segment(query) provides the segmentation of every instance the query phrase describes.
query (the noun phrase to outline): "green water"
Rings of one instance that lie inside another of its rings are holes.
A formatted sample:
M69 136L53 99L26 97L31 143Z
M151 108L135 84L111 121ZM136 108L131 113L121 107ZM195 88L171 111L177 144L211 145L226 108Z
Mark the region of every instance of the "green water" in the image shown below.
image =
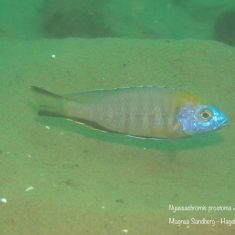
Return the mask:
M231 13L235 6L233 1L173 1L99 1L99 5L96 1L36 1L10 2L4 0L0 1L0 106L1 110L0 129L0 235L24 234L65 235L143 234L147 235L204 234L234 234L235 224L234 182L235 178L234 169L234 102L235 74L234 24L229 22ZM217 131L189 138L165 141L140 139L109 133L99 132L83 125L78 125L64 119L37 116L32 106L33 99L30 89L31 84L40 86L60 94L90 90L142 85L155 85L181 88L196 92L224 111L229 116L229 125ZM206 221L212 224L186 224L192 218L199 219L202 223ZM169 205L181 206L181 210L174 213L169 209ZM224 31L218 26L224 23L229 27ZM214 24L228 15L225 21ZM198 211L195 206L207 208ZM182 210L191 205L190 211ZM185 224L177 226L181 219Z

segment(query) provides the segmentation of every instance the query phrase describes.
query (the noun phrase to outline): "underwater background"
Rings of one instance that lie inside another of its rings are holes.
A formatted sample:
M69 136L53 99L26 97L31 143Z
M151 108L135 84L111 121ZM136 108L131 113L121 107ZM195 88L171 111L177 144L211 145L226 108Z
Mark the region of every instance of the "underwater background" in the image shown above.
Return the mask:
M232 0L217 1L173 0L102 0L98 1L62 0L9 1L0 0L0 186L0 235L22 234L27 235L65 235L82 235L129 234L139 235L212 234L235 234L235 135L234 121L235 115L234 103L235 97L235 4ZM33 99L30 88L33 84L60 94L100 89L144 85L166 86L189 90L205 98L222 109L229 117L229 124L221 130L184 139L167 140L137 139L126 136L102 132L58 118L38 117L33 107ZM193 219L200 220L202 224L193 224ZM174 207L179 209L173 212Z

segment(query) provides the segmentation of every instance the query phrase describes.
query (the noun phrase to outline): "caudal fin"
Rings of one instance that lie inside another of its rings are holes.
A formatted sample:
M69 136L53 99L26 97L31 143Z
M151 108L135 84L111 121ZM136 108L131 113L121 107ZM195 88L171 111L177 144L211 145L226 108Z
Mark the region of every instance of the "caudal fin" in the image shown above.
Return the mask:
M39 87L35 86L31 86L31 90L32 90L35 97L36 102L36 106L38 113L38 115L47 116L62 117L66 117L67 115L67 108L68 100L62 96L58 95Z

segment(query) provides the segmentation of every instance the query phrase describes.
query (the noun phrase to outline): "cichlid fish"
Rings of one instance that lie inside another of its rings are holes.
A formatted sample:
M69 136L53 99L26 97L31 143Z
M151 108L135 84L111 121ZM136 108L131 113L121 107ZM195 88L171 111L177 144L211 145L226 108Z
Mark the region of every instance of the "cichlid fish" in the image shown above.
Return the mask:
M58 95L38 87L32 85L32 89L36 96L39 107L38 114L41 115L61 117L89 125L97 129L139 137L154 138L173 138L190 136L218 129L226 125L228 121L227 116L216 107L208 104L204 101L191 93L170 88L150 87L151 86L141 87L120 88L109 90L98 90L66 95Z

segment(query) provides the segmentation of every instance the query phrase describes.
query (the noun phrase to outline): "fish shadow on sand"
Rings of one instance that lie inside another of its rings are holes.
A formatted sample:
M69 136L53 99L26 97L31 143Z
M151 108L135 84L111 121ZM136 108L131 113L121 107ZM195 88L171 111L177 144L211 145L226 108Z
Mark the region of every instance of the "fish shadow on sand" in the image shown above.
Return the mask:
M150 149L154 149L162 151L176 151L194 149L199 149L204 147L217 145L224 141L221 135L216 131L200 135L190 137L186 138L170 139L163 139L141 138L137 138L124 135L106 132L98 131L100 130L95 130L88 126L84 125L80 125L65 119L59 118L41 117L37 117L36 121L46 126L47 125L57 127L64 131L76 133L83 136L101 141L126 145L136 147Z

